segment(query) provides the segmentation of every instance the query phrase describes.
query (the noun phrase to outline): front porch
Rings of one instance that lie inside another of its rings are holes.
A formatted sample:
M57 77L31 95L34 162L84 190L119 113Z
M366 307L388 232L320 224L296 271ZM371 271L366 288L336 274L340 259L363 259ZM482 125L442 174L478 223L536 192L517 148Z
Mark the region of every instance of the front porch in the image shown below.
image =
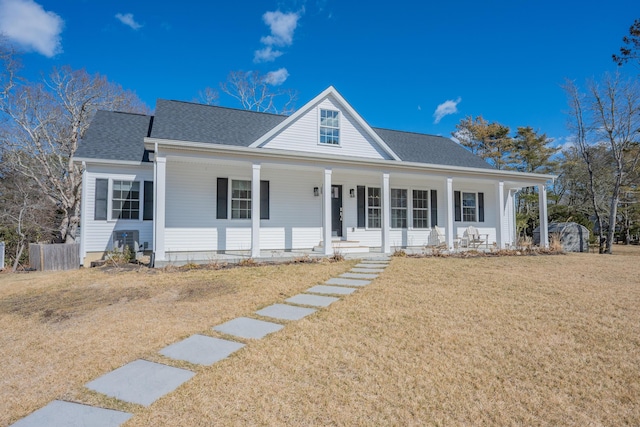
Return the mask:
M196 262L238 262L250 258L255 260L284 259L311 256L390 254L397 248L420 252L431 246L439 246L448 251L458 250L459 239L470 225L487 237L485 249L510 247L516 243L514 205L515 191L526 185L538 185L541 201L541 217L546 219L546 194L544 184L501 180L483 171L446 171L423 167L387 166L388 171L381 171L376 164L357 165L350 161L332 161L322 165L303 159L286 162L269 158L251 162L234 156L200 156L168 152L155 155L155 196L154 249L156 265ZM444 245L434 242L432 235L436 225L444 232Z

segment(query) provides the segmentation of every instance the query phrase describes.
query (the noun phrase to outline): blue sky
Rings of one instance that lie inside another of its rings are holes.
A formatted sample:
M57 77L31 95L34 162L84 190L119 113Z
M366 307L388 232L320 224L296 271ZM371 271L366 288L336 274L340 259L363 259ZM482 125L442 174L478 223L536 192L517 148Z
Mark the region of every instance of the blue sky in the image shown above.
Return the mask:
M153 109L157 98L191 101L207 86L217 88L231 70L271 72L274 83L299 91L298 108L330 85L334 85L371 126L449 136L462 117L479 115L512 127L531 126L564 144L570 135L566 129L566 99L561 87L566 77L580 82L616 69L610 55L617 52L634 19L640 17L639 0L578 1L548 0L428 1L342 1L330 0L248 1L0 0L0 30L23 49L24 74L33 79L57 65L66 65L104 74L112 81L134 91ZM239 107L233 99L221 94L220 106ZM624 72L636 77L640 70L626 65Z

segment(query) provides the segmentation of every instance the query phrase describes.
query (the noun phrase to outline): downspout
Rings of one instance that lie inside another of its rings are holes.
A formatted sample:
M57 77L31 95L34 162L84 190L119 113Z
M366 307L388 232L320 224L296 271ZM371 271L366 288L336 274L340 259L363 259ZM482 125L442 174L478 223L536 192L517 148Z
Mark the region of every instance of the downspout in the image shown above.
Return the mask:
M87 217L86 208L86 194L87 180L86 163L84 160L82 164L81 205L80 220L80 226L81 230L80 235L80 265L84 267L84 261L86 257L86 215Z
M154 145L153 162L153 183L154 181L153 190L154 194L153 203L153 224L152 229L153 237L152 254L150 260L150 267L153 268L155 263L156 246L157 234L157 220L156 222L157 214L157 162L158 144L157 141Z

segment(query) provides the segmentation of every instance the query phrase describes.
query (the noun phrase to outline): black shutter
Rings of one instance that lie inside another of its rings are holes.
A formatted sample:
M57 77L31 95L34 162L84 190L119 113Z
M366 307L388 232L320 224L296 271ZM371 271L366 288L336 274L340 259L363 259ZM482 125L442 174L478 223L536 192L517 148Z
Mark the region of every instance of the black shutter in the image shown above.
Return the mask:
M459 191L454 191L454 201L455 209L454 207L455 215L455 221L461 222L460 221L462 220L461 203L461 192Z
M365 186L357 186L357 228L366 228L366 199Z
M154 195L153 192L153 181L144 181L144 191L143 216L143 220L153 220L153 199Z
M96 179L95 186L95 195L94 216L94 220L107 220L107 211L108 189L108 179Z
M269 192L270 187L269 182L270 181L262 180L260 182L260 219L268 220L270 214L269 203L270 199Z
M228 203L228 178L217 178L217 219L227 219Z
M435 190L430 190L430 201L431 223L431 227L437 226L437 216L438 218L437 211L437 191Z
M478 194L478 214L479 222L484 222L484 193L480 192Z

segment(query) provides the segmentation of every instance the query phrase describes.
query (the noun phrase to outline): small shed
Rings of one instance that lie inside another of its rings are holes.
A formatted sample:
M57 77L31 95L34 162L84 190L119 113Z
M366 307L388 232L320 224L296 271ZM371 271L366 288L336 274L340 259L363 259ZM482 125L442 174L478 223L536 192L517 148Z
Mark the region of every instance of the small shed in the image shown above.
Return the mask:
M548 226L548 231L549 235L558 234L564 251L567 252L588 252L589 248L589 230L584 226L574 222L563 222L561 223L550 223ZM540 245L540 230L538 226L533 232L533 240L535 245Z

